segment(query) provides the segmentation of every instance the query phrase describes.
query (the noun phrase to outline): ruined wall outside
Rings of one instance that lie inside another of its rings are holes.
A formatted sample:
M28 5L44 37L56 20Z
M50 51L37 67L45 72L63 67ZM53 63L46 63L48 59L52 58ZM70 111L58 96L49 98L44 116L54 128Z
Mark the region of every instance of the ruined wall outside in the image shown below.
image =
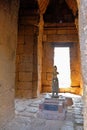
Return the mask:
M86 130L87 128L87 1L86 0L82 0L81 2L80 0L79 9L79 33L80 43L81 57L81 63L82 73L83 87L83 92L84 106L84 130Z
M11 120L14 116L14 97L15 79L15 55L17 40L17 25L18 7L18 0L10 0L12 1L4 0L0 0L0 128L2 128L2 126L6 124L7 121Z
M24 16L19 16L19 21L18 38L17 51L16 55L17 53L16 60L16 97L29 98L36 97L37 93L36 88L37 90L37 52L36 47L37 49L37 43L35 34L35 30L34 26L31 25L27 22L32 19L31 18L27 16L23 17Z
M80 53L79 49L78 34L76 29L74 25L73 27L73 24L68 25L66 24L61 25L61 24L57 26L59 26L59 28L57 27L56 29L51 27L49 28L45 28L43 39L44 43L43 41L43 64L42 81L42 91L45 92L51 92L52 78L52 70L54 59L54 46L66 46L70 47L70 61L71 77L71 88L63 89L61 87L60 92L70 92L74 93L81 94L80 81L80 73L81 75L80 68L80 62L79 53Z

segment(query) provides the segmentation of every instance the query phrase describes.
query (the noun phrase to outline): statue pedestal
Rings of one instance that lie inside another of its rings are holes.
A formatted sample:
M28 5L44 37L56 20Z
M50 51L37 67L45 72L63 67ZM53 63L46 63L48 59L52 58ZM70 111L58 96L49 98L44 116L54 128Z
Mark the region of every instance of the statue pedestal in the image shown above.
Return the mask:
M69 101L69 105L72 105L72 101L70 97L70 101L69 98L67 101L67 98L63 97L62 98L60 97L56 98L52 98L46 99L45 98L43 102L39 104L39 110L37 114L37 117L45 119L54 120L64 120L66 116L67 109L68 103ZM70 102L71 100L71 104Z

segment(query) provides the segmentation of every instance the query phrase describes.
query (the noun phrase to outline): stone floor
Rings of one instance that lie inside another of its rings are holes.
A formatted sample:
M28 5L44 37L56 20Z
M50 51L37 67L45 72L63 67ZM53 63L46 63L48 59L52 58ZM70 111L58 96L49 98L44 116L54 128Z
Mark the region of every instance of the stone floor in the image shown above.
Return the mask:
M73 101L73 105L68 107L67 109L66 118L66 119L62 121L60 120L49 120L37 118L38 107L40 102L43 100L46 95L47 94L42 94L39 98L33 99L26 99L20 100L22 99L16 99L15 102L15 118L10 122L8 124L6 127L7 128L0 129L1 130L83 130L83 112L82 114L83 107L82 98L83 97L72 94L67 93L65 94L59 94L65 96L72 97Z

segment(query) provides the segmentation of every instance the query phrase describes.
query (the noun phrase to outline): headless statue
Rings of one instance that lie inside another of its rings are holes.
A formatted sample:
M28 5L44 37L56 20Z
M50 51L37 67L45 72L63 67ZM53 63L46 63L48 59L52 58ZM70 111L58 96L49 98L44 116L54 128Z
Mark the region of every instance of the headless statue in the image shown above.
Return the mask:
M59 75L59 72L57 72L57 67L55 66L54 65L53 72L52 85L52 97L55 97L54 93L55 94L56 92L56 97L58 97L59 82L57 76L58 73Z

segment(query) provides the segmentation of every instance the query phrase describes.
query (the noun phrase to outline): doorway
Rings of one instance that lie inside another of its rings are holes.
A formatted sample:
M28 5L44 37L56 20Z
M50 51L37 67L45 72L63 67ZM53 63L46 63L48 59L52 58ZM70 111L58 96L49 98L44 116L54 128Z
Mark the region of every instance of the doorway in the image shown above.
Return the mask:
M59 81L59 87L61 88L65 88L70 87L71 82L70 79L70 48L68 47L55 47L54 50L54 65L58 66L57 67L57 70L59 73L58 77Z

